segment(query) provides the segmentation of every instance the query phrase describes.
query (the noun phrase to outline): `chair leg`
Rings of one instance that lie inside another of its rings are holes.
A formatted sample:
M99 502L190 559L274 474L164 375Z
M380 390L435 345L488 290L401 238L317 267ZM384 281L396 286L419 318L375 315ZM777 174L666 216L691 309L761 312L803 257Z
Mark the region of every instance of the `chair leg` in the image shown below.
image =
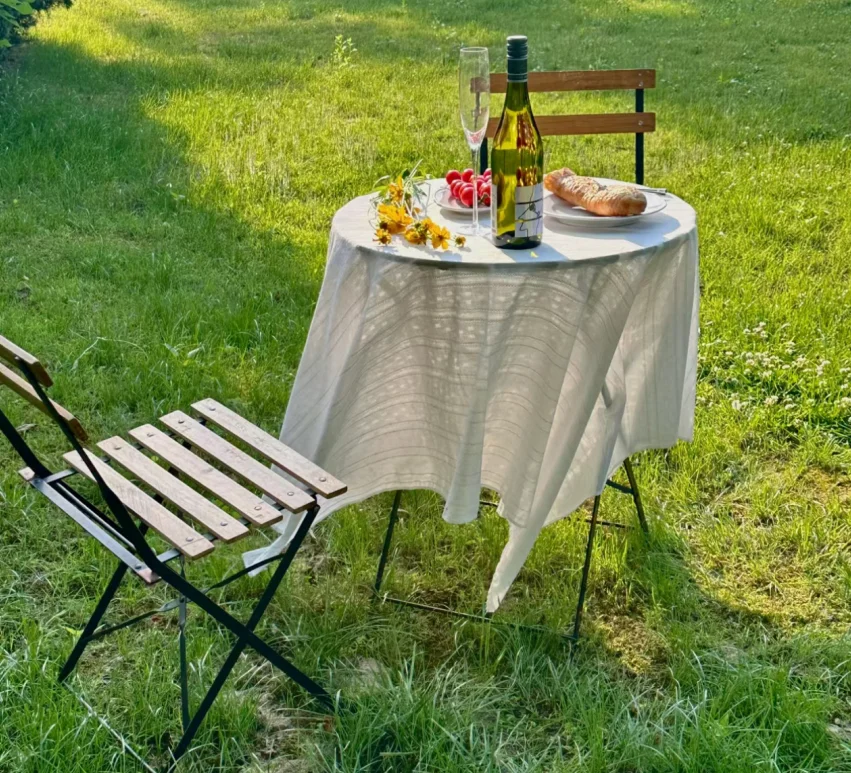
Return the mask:
M114 597L128 569L127 564L119 563L97 605L71 653L60 671L58 678L60 684L71 674L91 639L92 634L96 631L110 603Z
M601 496L597 495L594 500L588 535L584 564L581 578L573 631L572 638L574 642L578 641L588 582L593 552L593 546L598 518Z
M641 528L645 535L649 534L649 530L637 482L630 459L626 458L623 463L624 468L628 479L633 499L636 509L637 517Z
M187 615L187 599L182 593L179 598L178 615L178 637L179 653L181 700L181 714L182 726L185 733L191 719L189 700L188 677L186 642L185 632ZM185 578L185 571L184 560L181 555L180 562L180 575Z
M400 504L402 491L398 490L395 494L390 514L388 526L380 558L376 577L374 585L374 591L377 596L380 590L392 540L395 524L398 518L398 511Z
M241 624L188 582L177 576L170 577L168 581L216 619L224 624L236 635L237 639L229 654L185 730L184 734L173 753L174 759L178 760L186 753L199 728L245 648L249 645L333 712L335 703L328 692L257 636L254 631L277 590L314 519L316 510L305 516L286 552L246 624ZM185 591L180 586L186 582Z

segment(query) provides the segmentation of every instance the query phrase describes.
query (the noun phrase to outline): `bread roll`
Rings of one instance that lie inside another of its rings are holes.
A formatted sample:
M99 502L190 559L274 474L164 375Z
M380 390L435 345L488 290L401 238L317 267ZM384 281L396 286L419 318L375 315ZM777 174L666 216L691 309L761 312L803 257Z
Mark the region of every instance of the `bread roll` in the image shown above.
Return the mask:
M578 176L571 169L565 168L548 173L543 180L545 188L570 205L579 206L592 213L603 216L625 216L641 214L647 206L646 197L636 188L626 184L604 185L589 177Z

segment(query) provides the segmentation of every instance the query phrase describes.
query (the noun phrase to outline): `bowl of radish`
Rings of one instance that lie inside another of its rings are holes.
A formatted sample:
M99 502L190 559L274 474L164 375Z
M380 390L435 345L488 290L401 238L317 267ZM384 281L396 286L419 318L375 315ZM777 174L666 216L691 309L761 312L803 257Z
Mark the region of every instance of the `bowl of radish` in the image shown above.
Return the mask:
M478 176L474 185L473 178L473 170L469 168L462 171L450 170L445 177L446 187L440 189L434 198L441 208L461 213L472 214L474 191L478 194L478 204L480 215L487 214L491 203L491 170L487 169L484 173Z

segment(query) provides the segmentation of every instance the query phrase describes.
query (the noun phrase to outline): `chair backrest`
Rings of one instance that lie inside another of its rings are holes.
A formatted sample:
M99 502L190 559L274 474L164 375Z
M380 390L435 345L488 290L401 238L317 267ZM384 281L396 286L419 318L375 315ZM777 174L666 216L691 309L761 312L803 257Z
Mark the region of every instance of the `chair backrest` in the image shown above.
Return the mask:
M635 94L635 112L619 113L560 115L535 115L535 121L542 136L605 134L635 134L635 155L636 183L644 183L644 134L656 130L656 113L644 112L644 90L656 87L656 72L652 69L628 69L621 70L529 72L528 85L530 92L599 91L608 90L633 90ZM505 93L507 88L507 77L505 73L495 73L490 76L490 93ZM486 137L491 138L495 135L500 119L495 117L489 120ZM483 153L484 166L487 154Z
M85 452L81 444L88 440L88 435L77 418L47 395L46 388L52 385L52 380L43 364L34 356L0 334L0 387L5 386L50 417L60 428L77 454L83 458L84 465L100 490L110 510L117 520L118 524L109 521L108 517L86 502L84 511L79 508L85 501L75 492L72 496L63 481L56 484L63 486L61 491L48 484L50 472L0 407L0 431L27 465L20 473L29 483L38 480L39 489L130 567L138 564L127 551L128 547L146 556L153 555L144 538L144 534L134 522L124 505L105 482L91 455ZM13 370L2 364L2 360L17 367L25 377L20 377ZM115 542L116 538L123 541L124 547ZM103 533L105 529L113 535Z
M16 367L25 375L24 379L0 361L0 387L5 386L50 417L50 411L34 385L34 381L42 388L51 386L53 382L45 367L37 358L0 334L0 359ZM78 439L85 442L88 438L87 433L77 418L64 408L54 402L53 404L59 416Z

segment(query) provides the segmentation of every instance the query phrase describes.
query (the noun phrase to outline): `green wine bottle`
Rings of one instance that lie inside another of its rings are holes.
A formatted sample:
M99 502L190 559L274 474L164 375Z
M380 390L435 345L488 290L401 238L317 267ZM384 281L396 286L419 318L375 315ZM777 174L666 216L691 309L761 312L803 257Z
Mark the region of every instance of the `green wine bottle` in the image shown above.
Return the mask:
M526 36L509 36L507 40L507 88L503 112L492 144L491 161L492 176L491 201L492 239L498 247L524 249L540 245L543 232L543 143L532 113L528 89L528 48Z

